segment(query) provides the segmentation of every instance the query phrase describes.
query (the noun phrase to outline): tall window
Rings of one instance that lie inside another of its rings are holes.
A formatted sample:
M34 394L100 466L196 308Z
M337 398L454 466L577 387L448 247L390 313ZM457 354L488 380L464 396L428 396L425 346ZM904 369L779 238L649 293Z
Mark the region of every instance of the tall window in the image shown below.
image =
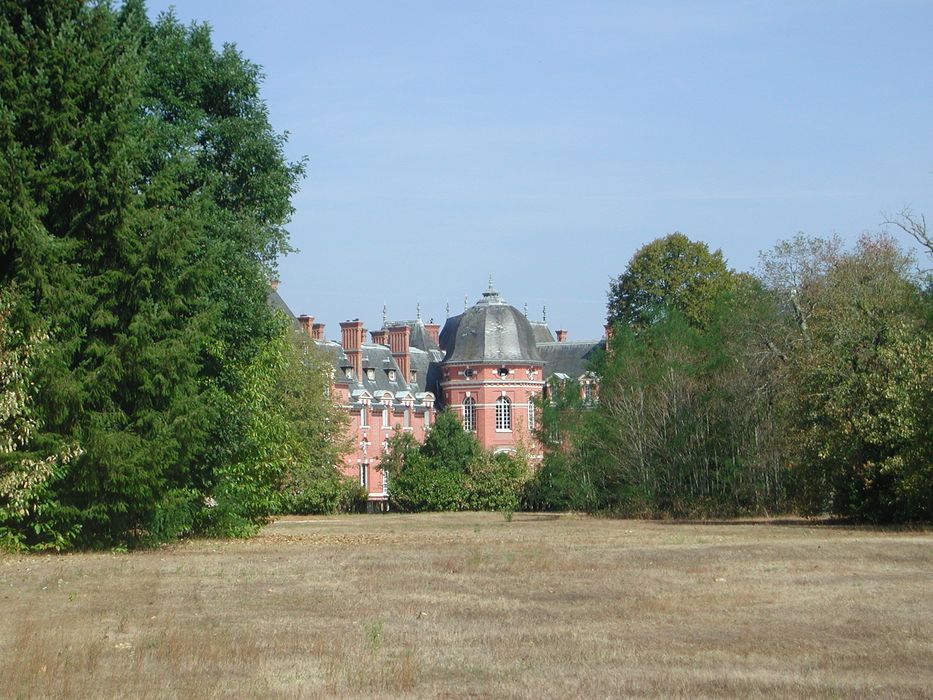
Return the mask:
M593 386L590 382L586 382L583 386L582 390L583 396L583 401L586 403L591 403L593 400Z
M535 427L535 405L533 399L530 399L527 406L528 414L528 427L529 431L534 431Z
M364 404L360 410L360 427L368 427L368 414L366 405Z
M466 397L462 405L463 413L463 425L465 431L473 432L476 428L476 403L474 398L470 397Z
M411 410L409 406L404 409L403 420L403 428L411 428Z
M390 423L390 416L391 408L390 404L386 400L382 413L382 426L384 429L389 427Z
M506 396L502 396L495 401L495 418L497 431L512 431L512 411L511 402Z
M368 476L368 463L361 463L359 466L359 482L361 487L368 490L369 479Z

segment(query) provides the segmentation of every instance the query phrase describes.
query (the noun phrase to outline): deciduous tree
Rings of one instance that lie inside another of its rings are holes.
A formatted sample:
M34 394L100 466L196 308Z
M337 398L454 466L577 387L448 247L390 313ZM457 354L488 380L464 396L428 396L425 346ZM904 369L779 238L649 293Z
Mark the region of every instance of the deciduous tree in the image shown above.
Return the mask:
M632 326L645 326L663 318L668 309L675 309L692 325L701 326L708 320L712 307L720 296L731 288L733 279L720 250L711 252L705 243L692 241L679 231L645 244L633 257L624 273L611 282L608 298L608 322Z

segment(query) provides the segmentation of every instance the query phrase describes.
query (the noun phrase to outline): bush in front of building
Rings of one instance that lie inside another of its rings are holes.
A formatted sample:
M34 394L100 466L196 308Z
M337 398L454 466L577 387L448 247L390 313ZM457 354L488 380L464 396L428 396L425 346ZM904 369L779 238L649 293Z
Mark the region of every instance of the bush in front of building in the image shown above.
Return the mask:
M464 431L459 418L452 411L441 411L425 442L421 445L408 433L397 429L380 464L389 476L389 500L391 509L406 512L483 510L512 511L519 507L522 490L530 472L527 460L522 453L494 455L483 450L473 433Z

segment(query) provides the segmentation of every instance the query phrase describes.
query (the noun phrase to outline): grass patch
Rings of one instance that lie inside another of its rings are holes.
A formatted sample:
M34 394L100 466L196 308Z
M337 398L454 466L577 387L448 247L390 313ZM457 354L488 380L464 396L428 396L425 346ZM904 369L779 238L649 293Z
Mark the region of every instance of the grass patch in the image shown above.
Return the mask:
M128 554L0 555L0 593L6 614L0 618L0 671L4 697L407 697L690 696L927 697L933 684L933 599L930 595L933 535L927 530L891 531L798 521L651 522L572 516L466 513L281 519L247 542L198 540L156 550Z

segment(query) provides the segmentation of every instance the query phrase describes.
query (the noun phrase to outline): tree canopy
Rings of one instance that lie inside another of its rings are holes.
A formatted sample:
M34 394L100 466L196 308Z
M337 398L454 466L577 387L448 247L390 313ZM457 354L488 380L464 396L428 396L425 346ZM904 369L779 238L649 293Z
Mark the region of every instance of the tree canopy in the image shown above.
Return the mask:
M287 366L286 325L265 302L276 257L288 250L286 227L303 165L286 160L283 137L272 130L259 90L261 72L232 46L215 49L206 25L182 26L170 13L151 23L138 0L114 9L109 4L52 0L26 4L0 0L0 282L9 357L30 358L29 431L20 430L16 449L2 457L0 481L33 465L57 465L44 477L41 498L33 488L28 507L10 508L23 494L0 493L0 532L19 547L97 546L164 539L197 529L246 533L274 507L287 463L282 439L288 422L277 407L279 386L267 369ZM18 481L37 482L39 472Z
M645 326L663 318L667 311L675 308L691 325L700 326L706 323L717 299L732 286L733 279L720 250L711 252L705 243L692 241L679 231L646 244L635 253L624 272L611 282L608 297L608 322L631 326Z

